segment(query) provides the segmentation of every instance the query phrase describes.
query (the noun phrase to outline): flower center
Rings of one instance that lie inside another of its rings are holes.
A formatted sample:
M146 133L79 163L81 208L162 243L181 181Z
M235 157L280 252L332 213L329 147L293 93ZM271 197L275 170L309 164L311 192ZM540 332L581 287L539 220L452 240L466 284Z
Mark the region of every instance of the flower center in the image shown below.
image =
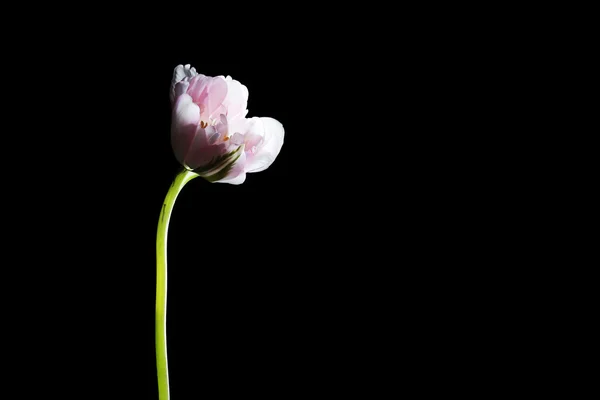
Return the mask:
M199 123L200 128L204 129L209 128L206 132L208 136L208 140L211 145L225 142L229 141L231 137L228 134L227 121L224 115L220 115L220 119L215 119L209 118L208 122L201 120Z

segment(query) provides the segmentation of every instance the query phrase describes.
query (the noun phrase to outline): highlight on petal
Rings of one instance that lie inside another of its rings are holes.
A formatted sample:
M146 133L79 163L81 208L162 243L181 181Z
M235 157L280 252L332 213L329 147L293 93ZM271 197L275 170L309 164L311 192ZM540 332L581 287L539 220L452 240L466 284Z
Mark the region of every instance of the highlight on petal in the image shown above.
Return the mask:
M223 102L223 105L227 111L227 115L229 119L242 118L246 115L248 96L248 89L244 85L228 76L226 80L228 87L227 95Z
M282 124L273 118L263 117L260 120L263 130L263 140L258 146L252 157L249 157L246 167L247 172L259 172L265 170L272 164L282 148L284 140L284 129Z
M186 94L182 94L177 100L174 107L173 112L171 130L171 141L174 153L178 161L184 165L186 155L193 141L200 118L200 111L198 106L192 102L192 98Z
M247 173L243 172L234 178L228 178L217 181L214 183L226 183L230 184L237 185L244 183L246 179L246 174Z
M187 64L185 66L180 64L174 70L170 90L170 96L172 104L177 98L178 94L176 90L177 84L181 82L187 83L190 79L197 75L196 69ZM185 92L179 93L179 94L186 93Z

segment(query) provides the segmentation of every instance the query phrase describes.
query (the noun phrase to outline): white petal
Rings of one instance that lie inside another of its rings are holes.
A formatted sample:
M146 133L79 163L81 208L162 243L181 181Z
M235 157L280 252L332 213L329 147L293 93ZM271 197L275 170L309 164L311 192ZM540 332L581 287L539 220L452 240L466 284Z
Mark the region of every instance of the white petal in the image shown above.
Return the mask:
M216 183L226 183L236 185L242 184L245 181L246 177L246 173L244 172L234 178L229 179L225 179L215 182Z
M251 159L246 163L246 172L259 172L265 170L274 162L282 147L284 139L284 129L281 123L272 118L262 117L260 119L262 123L264 131L264 141L258 150Z
M184 66L180 64L174 70L170 90L170 97L172 102L174 102L177 96L175 90L177 83L184 81L188 81L193 77L197 75L195 68L191 67L189 63Z
M238 81L233 79L229 80L226 80L228 88L227 92L227 96L223 102L223 104L227 111L227 117L232 120L244 116L245 112L247 112L248 90L245 86Z
M232 120L228 118L228 129L230 134L240 133L245 134L248 130L249 125L251 120L250 119L238 118L237 118Z
M193 125L197 125L200 120L200 110L198 106L194 103L191 97L187 94L183 94L178 100L174 107L173 118L173 123L177 126L192 124Z

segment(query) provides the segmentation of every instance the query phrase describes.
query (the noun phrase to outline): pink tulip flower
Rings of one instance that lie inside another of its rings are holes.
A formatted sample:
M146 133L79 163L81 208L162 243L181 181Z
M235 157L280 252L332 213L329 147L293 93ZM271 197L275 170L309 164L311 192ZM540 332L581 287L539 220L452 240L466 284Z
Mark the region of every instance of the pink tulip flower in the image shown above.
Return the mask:
M246 180L246 173L263 171L271 165L279 153L283 144L284 128L277 120L265 117L246 118L247 112L248 90L244 85L228 76L209 77L198 73L188 65L179 65L175 68L171 85L171 100L173 104L171 135L172 146L177 160L187 169L194 172L212 182L240 184Z

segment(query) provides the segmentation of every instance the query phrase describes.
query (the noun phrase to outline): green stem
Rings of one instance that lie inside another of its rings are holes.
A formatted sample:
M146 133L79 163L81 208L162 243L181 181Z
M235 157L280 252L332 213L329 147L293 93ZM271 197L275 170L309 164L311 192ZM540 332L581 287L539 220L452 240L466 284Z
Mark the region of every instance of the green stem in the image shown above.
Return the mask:
M169 222L176 198L186 183L198 176L197 174L183 169L175 178L167 194L163 204L159 219L157 234L156 252L157 256L157 281L156 304L155 331L157 370L159 393L159 400L170 400L169 392L168 369L166 334L166 311L167 289L167 234Z

